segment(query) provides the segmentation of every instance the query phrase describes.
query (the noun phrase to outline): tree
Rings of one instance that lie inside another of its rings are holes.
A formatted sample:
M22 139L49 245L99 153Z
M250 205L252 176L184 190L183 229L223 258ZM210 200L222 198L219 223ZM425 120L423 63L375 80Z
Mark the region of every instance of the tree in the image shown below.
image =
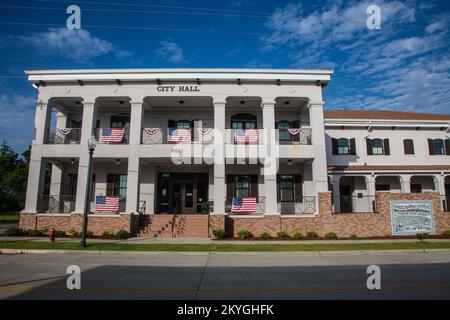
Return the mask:
M3 141L0 147L0 212L17 211L23 208L24 204L28 171L30 156L30 149L22 153L22 158L10 147L6 141Z

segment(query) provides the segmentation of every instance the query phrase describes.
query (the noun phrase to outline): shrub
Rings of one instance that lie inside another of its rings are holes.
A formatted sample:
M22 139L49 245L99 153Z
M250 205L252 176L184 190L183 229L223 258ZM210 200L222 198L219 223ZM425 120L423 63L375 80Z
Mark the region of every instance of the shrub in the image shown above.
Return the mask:
M446 237L450 237L450 229L447 229L443 231L442 236Z
M357 240L358 238L359 237L355 234L351 234L353 235L350 235L350 239L353 240Z
M271 236L268 232L265 232L261 233L259 237L262 239L266 240L271 238Z
M428 238L429 237L429 233L425 232L420 232L416 234L417 239L418 239L422 242Z
M288 233L284 231L281 231L277 232L277 237L280 238L285 238L289 237Z
M246 230L239 230L237 234L240 239L246 239L252 237L252 233L250 231Z
M56 231L56 237L65 237L66 236L66 232L64 231Z
M8 236L18 236L23 235L27 233L26 231L20 228L10 228L5 231L5 235Z
M86 234L86 238L93 238L94 236L93 232L89 231L87 231ZM82 231L81 234L82 236Z
M334 240L339 238L337 236L336 233L333 232L329 232L325 234L325 238L329 240Z
M111 230L107 230L103 232L102 235L103 238L109 239L113 238L114 234L115 233Z
M130 236L129 232L128 232L124 230L120 230L116 233L116 237L120 239L126 239L130 237Z
M224 239L225 235L224 231L220 229L214 229L213 232L213 234L215 238L221 240L219 239Z
M48 234L50 230L50 227L49 226L45 226L41 229L41 233L44 234Z
M319 237L317 233L314 231L308 231L306 234L307 237L310 238L315 238Z
M300 231L297 230L292 233L292 238L296 240L300 240L303 239L304 236L303 235Z
M79 233L73 228L72 228L67 231L67 232L70 237L78 237L79 235Z
M42 235L42 234L41 230L35 229L28 229L27 232L28 235L32 237L37 237L41 235Z

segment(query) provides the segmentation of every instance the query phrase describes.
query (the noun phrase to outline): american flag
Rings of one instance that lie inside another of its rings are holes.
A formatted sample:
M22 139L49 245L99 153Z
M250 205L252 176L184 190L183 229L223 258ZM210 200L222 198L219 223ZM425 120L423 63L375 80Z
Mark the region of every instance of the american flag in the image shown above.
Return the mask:
M182 129L169 128L168 135L168 142L177 142L175 143L184 142L190 142L191 140L191 129L186 129L180 128Z
M242 199L233 198L232 206L231 210L232 212L249 213L256 213L256 198L254 197L245 197Z
M105 196L96 196L96 211L101 212L117 212L119 209L119 197Z
M125 129L121 128L113 128L109 129L102 129L101 133L100 142L107 143L111 142L115 143L119 143L122 141L125 131Z
M257 129L236 129L234 133L234 138L236 143L253 143L258 142L259 134L259 130Z

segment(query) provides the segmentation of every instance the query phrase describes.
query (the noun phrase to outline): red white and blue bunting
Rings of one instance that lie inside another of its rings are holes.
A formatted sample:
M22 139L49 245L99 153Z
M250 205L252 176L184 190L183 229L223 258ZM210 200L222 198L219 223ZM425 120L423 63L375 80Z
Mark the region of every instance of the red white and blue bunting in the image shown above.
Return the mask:
M200 128L198 129L199 131L202 135L206 135L212 132L212 128Z
M144 128L145 133L149 135L154 135L160 132L160 128Z
M60 134L65 136L71 133L72 131L72 129L70 128L57 128L58 133L60 133Z
M286 130L292 135L294 135L294 136L299 134L301 130L300 128L290 128Z

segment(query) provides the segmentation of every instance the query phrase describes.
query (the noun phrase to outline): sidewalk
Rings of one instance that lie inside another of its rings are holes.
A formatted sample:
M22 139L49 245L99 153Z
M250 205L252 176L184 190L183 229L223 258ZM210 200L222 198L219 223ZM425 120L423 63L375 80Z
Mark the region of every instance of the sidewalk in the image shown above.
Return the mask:
M135 244L214 244L218 245L223 244L281 244L285 245L292 244L337 244L366 243L370 243L417 242L420 240L414 239L397 239L375 240L213 240L205 238L138 238L137 237L124 240L87 239L87 242L96 243L112 243ZM0 241L26 241L49 242L48 237L6 237L0 236ZM57 238L55 242L79 242L80 238ZM426 242L450 242L450 239L427 239Z

